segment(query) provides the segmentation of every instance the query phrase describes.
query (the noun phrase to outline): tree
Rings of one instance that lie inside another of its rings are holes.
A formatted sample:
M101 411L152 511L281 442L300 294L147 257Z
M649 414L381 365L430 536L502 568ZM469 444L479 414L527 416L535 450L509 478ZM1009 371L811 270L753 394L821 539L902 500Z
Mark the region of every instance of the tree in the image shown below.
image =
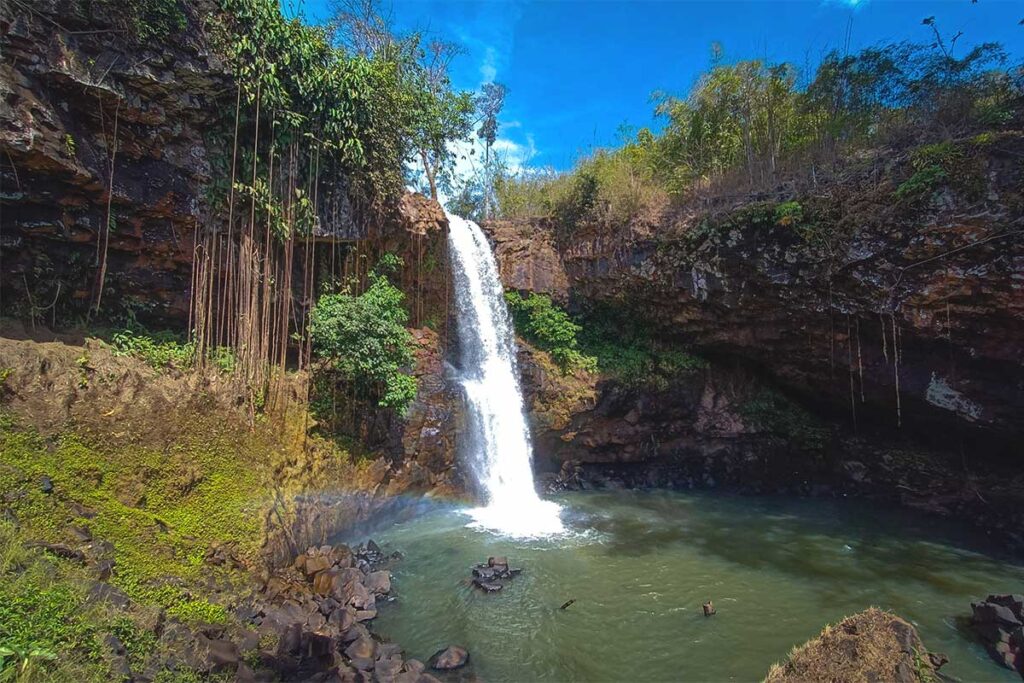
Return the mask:
M344 380L352 382L361 396L376 401L378 405L403 412L415 397L417 388L416 379L403 370L414 362L412 336L406 328L408 316L403 304L405 295L389 281L379 265L370 275L370 284L365 292L355 297L347 288L341 292L321 296L312 310L310 332L314 351L325 363L327 368ZM395 266L401 262L393 256L387 255L380 260L384 266Z
M454 155L451 142L467 139L471 131L474 103L471 93L454 91L450 82L449 65L463 51L457 44L442 40L424 41L424 36L420 31L401 36L393 29L390 19L379 11L377 0L338 0L332 22L335 40L350 52L393 64L403 92L403 107L394 124L405 129L410 141L409 157L405 160L419 163L427 180L431 197L437 200L439 183L450 169Z

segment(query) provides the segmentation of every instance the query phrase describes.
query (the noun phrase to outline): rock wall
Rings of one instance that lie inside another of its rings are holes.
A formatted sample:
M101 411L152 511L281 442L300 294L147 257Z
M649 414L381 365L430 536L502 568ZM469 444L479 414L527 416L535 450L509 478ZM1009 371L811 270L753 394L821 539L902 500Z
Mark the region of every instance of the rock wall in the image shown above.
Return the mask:
M645 223L561 226L548 219L494 222L488 226L507 288L548 293L579 312L601 305L648 323L662 341L689 347L712 362L708 371L682 376L660 391L625 387L601 377L573 381L525 347L520 359L542 459L550 470L561 470L555 485L732 486L743 490L872 495L941 514L973 519L1001 545L1024 550L1024 476L1018 447L1024 434L1024 265L1021 167L1012 160L1024 151L1024 136L1010 132L995 145L976 150L971 164L982 189L945 188L916 203L897 202L892 194L906 172L906 156L893 152L798 200L804 216L797 224L776 217L779 203L795 199L792 190L702 209L684 208ZM766 387L792 400L825 428L820 448L795 448L791 437L759 427L743 415L742 406Z
M894 200L893 192L905 171L906 157L883 158L806 197L798 197L814 225L785 224L773 215L778 202L793 196L761 196L707 210L684 209L653 224L555 226L548 220L490 225L507 287L559 294L565 277L569 296L578 308L605 302L656 324L664 336L702 351L746 360L807 401L851 423L854 410L860 428L911 429L961 441L985 440L986 446L1017 457L1024 419L1024 215L1023 177L1017 158L1024 150L1024 134L1007 133L994 145L974 151L981 191L941 190L929 202L913 205ZM529 272L555 273L537 282L521 274ZM555 241L557 252L531 247ZM506 263L526 257L533 263Z
M182 32L138 42L125 34L119 3L40 0L29 11L24 3L5 3L0 11L0 200L0 313L58 327L79 321L97 301L104 264L102 318L115 321L131 315L151 326L182 330L187 326L196 228L224 220L208 206L213 183L227 184L223 164L231 158L231 125L238 85L210 43L201 16L209 13L206 0L179 4L187 22ZM377 213L357 220L345 193L346 177L321 178L319 221L315 230L321 282L335 272L363 277L385 250L403 258L402 285L408 294L412 324L445 323L440 309L445 297L445 216L437 203L409 194ZM295 257L296 272L306 259L302 252ZM302 275L295 275L295 291L301 291ZM310 304L296 299L295 311Z

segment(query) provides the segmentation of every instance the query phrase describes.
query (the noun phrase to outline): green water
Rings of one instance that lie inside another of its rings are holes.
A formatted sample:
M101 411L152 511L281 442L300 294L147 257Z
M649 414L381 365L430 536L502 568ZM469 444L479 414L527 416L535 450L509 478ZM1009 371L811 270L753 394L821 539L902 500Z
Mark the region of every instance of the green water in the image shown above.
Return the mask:
M408 656L423 659L449 643L468 647L474 674L487 681L757 681L794 646L817 634L824 625L875 604L912 620L930 649L948 654L952 662L942 671L969 681L1020 679L991 662L983 649L958 629L956 616L969 614L971 601L992 592L1024 592L1024 568L963 549L956 532L905 512L879 510L869 504L726 497L694 494L617 492L568 495L559 499L573 533L551 540L513 540L466 527L467 517L453 509L434 509L374 535L387 550L399 550L406 556L394 569L395 602L382 607L374 629L401 644ZM471 566L499 553L525 570L498 594L486 595L468 585ZM719 612L712 619L701 616L701 602L712 598ZM577 601L565 611L557 608L571 598Z

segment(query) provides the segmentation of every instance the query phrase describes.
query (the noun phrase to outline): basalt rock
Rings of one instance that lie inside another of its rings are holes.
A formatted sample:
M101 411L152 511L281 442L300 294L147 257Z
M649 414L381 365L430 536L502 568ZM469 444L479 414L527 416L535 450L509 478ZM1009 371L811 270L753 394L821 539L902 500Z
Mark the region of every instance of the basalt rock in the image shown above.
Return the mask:
M972 627L985 644L991 655L999 664L1018 672L1024 680L1024 595L995 594L978 603L972 603Z
M709 361L710 368L670 379L661 386L625 385L609 377L564 372L522 343L519 364L542 467L554 473L569 459L584 468L556 485L712 487L726 485L753 491L850 493L877 495L940 514L975 519L1003 546L1024 550L1024 477L1019 450L1024 422L1024 286L1024 241L1020 240L1022 169L1014 161L1024 150L1024 134L1006 132L997 146L970 149L978 186L938 188L933 197L914 203L895 200L895 188L912 172L906 150L880 150L872 161L807 187L785 186L773 191L711 200L624 222L585 219L571 226L543 218L488 223L506 288L549 293L575 311L598 313L627 324L642 322L645 334L663 348L686 348ZM753 420L745 409L761 387L782 395L830 428L823 448L790 447L794 437ZM775 217L777 205L796 200L808 218L805 225ZM529 272L558 273L540 281Z
M467 664L470 656L468 650L456 645L451 645L444 649L437 652L430 658L429 663L430 667L436 670L443 671L447 671L461 668Z
M818 637L795 649L785 663L773 666L765 679L766 683L824 683L834 681L866 682L873 681L891 681L901 683L923 683L936 680L937 669L948 660L943 656L929 653L912 625L898 616L872 608L847 618L833 626L826 627Z

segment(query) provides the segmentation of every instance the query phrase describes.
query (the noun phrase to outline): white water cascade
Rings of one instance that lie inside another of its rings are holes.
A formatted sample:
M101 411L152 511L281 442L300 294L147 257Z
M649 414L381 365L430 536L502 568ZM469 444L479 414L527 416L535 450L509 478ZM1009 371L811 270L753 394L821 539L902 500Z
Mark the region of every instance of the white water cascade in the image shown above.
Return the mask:
M524 404L517 376L514 338L495 259L484 233L476 223L448 213L449 223L449 245L452 261L459 341L459 380L464 390L469 410L469 443L471 467L485 500L485 506L470 511L476 525L514 536L541 536L563 531L558 504L540 499L535 489L531 464L532 445L524 414Z

